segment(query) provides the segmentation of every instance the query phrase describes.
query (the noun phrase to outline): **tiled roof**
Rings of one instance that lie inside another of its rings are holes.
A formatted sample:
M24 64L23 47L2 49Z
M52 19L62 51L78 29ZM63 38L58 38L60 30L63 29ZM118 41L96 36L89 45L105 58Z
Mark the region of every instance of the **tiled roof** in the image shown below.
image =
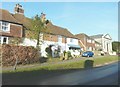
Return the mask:
M21 23L24 24L22 25L28 29L30 29L31 25L31 19L24 16L25 15L19 14L13 14L13 17Z
M0 9L0 20L4 21L8 21L9 22L21 24L20 22L13 17L11 13L6 10Z
M86 37L90 39L93 39L94 41L94 39L87 35L83 33L79 33L81 34L76 34L75 37L79 39L82 38Z
M97 41L95 41L95 43L100 45L102 44Z
M57 34L55 35L60 35L73 38L76 38L72 33L65 28L60 27L52 24L53 23L48 23L47 25L48 33Z
M80 33L82 34L76 34L75 37L79 39L84 37L84 34Z
M63 36L75 38L75 36L70 32L66 29L52 24L50 21L47 25L47 29L45 30L41 30L44 32L58 35L62 35ZM23 24L26 28L30 29L30 28L32 24L31 23L31 19L24 16L25 15L17 14L12 15Z
M89 36L94 39L97 38L102 38L103 34L99 34L97 35Z
M32 24L31 23L31 19L24 16L25 15L19 14L12 14L6 10L0 9L1 13L0 11L0 18L1 16L0 20L2 20L10 22L18 23L23 24L23 26L27 28L28 29L30 29ZM73 38L76 38L71 32L64 28L54 25L50 22L47 24L47 33L56 34L56 35L60 35Z

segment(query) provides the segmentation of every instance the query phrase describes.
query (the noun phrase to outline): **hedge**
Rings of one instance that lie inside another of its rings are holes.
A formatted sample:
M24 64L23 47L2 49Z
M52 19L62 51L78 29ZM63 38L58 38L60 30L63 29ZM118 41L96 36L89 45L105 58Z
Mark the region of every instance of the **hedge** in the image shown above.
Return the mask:
M26 65L24 64L29 64L39 62L40 54L36 48L28 46L23 46L9 45L2 45L2 66L11 66L15 65L16 59L18 62L17 63L18 65L22 64Z

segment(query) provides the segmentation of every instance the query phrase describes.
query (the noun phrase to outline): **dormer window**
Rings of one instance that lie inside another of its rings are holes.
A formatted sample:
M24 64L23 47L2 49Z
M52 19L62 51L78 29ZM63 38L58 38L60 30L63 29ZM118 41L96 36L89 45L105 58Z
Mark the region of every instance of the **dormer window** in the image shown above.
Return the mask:
M9 32L10 30L10 23L6 22L1 22L2 26L1 24L1 30L4 32Z

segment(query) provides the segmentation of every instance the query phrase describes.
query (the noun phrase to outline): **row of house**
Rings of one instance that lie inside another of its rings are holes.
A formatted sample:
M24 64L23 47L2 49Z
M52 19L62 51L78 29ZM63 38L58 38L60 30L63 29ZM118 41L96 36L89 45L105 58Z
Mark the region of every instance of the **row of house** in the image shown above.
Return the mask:
M46 56L47 53L46 53L45 49L50 46L53 52L59 48L60 49L60 53L62 53L65 51L69 51L73 54L71 55L80 55L80 52L83 51L103 51L107 53L111 53L112 51L112 44L111 46L112 39L109 34L104 34L106 35L101 34L99 35L89 36L83 33L78 34L74 35L68 30L68 29L57 26L51 23L53 22L49 21L46 25L47 29L50 32L41 32L40 35L41 56ZM16 13L10 13L9 11L2 9L0 9L0 33L1 31L0 39L0 43L3 44L13 44L13 42L17 39L15 38L19 39L19 45L29 46L33 46L36 47L37 43L38 42L34 39L30 39L30 36L33 34L29 33L33 31L30 31L31 23L30 18L26 17L25 17L24 13L24 9L23 8L20 4L16 4L14 11ZM41 16L43 20L47 20L45 18L45 14L42 13ZM53 54L53 57L57 55Z

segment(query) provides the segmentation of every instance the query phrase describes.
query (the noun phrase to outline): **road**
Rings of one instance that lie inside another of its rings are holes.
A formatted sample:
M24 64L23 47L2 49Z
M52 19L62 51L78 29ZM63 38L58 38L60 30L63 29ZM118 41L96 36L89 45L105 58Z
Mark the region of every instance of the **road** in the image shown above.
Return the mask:
M118 67L118 66L120 63L116 62L116 63L111 64L101 67L89 69L85 69L81 70L77 69L73 70L67 70L51 71L45 71L44 73L36 72L38 71L22 73L15 74L17 73L11 74L3 74L3 85L118 85L118 70L119 70Z
M43 84L48 85L48 84L50 85L54 84L55 85L69 85L67 84L72 85L88 85L86 84L91 85L117 85L118 83L118 63L113 63L115 64L110 64L110 65L98 68L85 70L83 71L79 71L72 73L71 73L64 75L58 76L54 78L50 79L47 79L47 80L40 83L40 84L45 85Z

